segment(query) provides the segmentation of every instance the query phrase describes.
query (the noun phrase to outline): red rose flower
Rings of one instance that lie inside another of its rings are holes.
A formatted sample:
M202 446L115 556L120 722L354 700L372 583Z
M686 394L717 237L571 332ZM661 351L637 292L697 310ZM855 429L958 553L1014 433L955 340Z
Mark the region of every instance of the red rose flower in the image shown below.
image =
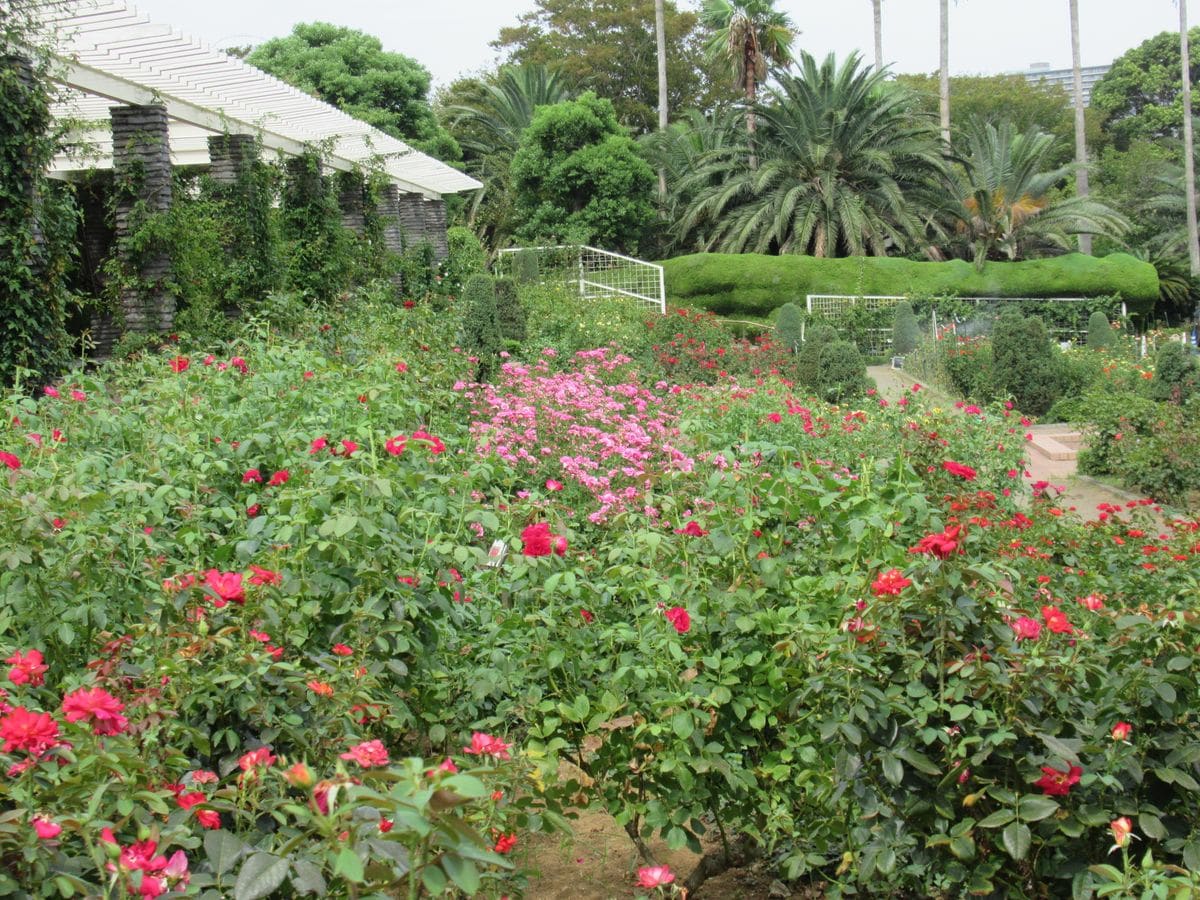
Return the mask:
M974 480L977 476L976 470L968 466L952 461L943 461L942 468L949 473L957 476L969 481Z
M911 580L905 578L899 569L893 568L879 575L872 585L872 591L878 597L899 595L904 589L912 584Z
M32 649L23 653L18 651L4 661L12 666L8 673L8 678L12 683L17 685L28 684L34 687L41 686L44 682L44 673L48 670L48 666L44 665L42 653L36 649Z
M342 759L354 761L363 768L383 767L389 764L389 754L380 740L372 740L357 744L338 756Z
M221 822L219 813L213 810L197 810L195 814L197 820L202 827L206 829L215 830L221 828Z
M1072 786L1079 782L1082 770L1079 766L1070 766L1067 772L1063 772L1052 767L1042 766L1043 777L1034 782L1035 786L1040 787L1046 796L1067 796Z
M290 479L290 472L286 469L282 469L274 473L268 483L269 486L279 486L284 484Z
M1028 617L1022 616L1015 621L1011 626L1018 641L1025 639L1036 639L1040 636L1041 624L1035 620Z
M676 606L665 611L665 616L679 634L686 634L690 629L690 617L686 609L682 607Z
M94 735L113 735L123 733L128 726L128 720L121 714L124 708L122 703L101 687L81 688L66 695L62 702L62 709L68 722L83 721L92 725Z
M510 745L500 739L481 732L475 732L472 736L471 745L462 749L469 755L481 756L485 755L502 760L510 759Z
M1074 630L1067 617L1060 609L1054 606L1048 605L1042 607L1042 615L1047 627L1051 632L1065 634L1072 634Z
M224 573L214 569L209 569L205 574L205 586L215 594L217 599L214 603L218 608L223 607L232 601L242 605L245 601L244 590L241 573L230 572Z
M0 719L0 738L4 741L2 752L24 751L34 756L40 756L58 743L58 725L49 714L30 711L22 707L14 707Z
M956 525L948 527L941 533L927 535L920 540L916 546L910 548L910 552L928 554L944 561L956 552L961 553L962 549L961 545L962 531L961 526Z

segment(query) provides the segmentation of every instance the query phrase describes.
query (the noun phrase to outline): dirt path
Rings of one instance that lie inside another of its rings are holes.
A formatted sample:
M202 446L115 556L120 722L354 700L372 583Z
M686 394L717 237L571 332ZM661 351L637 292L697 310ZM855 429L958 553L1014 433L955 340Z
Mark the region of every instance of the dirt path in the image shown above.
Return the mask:
M1078 473L1076 460L1052 460L1035 451L1030 451L1026 472L1029 483L1044 481L1063 489L1061 499L1064 507L1085 519L1095 519L1098 515L1097 507L1104 503L1122 505L1138 496ZM868 374L875 380L881 396L889 400L897 400L909 390L914 382L910 374L885 366L868 366ZM922 383L923 388L935 402L951 406L956 400L945 392ZM1069 430L1063 424L1053 425L1034 425L1028 430L1036 435L1053 435Z

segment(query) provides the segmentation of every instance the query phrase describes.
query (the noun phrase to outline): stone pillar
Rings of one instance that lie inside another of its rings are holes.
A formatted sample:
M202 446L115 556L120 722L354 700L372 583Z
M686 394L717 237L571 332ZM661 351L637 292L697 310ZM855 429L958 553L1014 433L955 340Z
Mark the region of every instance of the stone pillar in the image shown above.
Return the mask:
M143 213L150 216L168 212L172 203L172 172L169 141L169 122L165 106L156 105L112 107L113 166L116 195L115 229L123 262L138 284L122 289L119 300L125 331L146 333L169 331L173 325L177 302L164 286L172 268L167 248L150 248L134 253L125 242L142 224Z
M398 258L404 252L404 235L401 224L401 195L399 189L395 184L389 183L383 187L377 203L376 210L382 222L382 236L386 250ZM391 275L391 280L397 291L403 290L403 276L397 268Z
M18 169L6 175L14 179L18 193L23 198L10 210L21 220L27 221L34 243L30 249L35 258L28 259L27 263L37 272L38 264L36 249L43 239L37 212L37 200L34 182L35 172L27 166L22 166L18 162ZM0 54L0 67L8 68L15 74L17 102L24 107L28 107L35 90L35 76L31 62L22 56ZM29 158L22 153L22 160Z
M362 176L354 172L339 172L337 178L337 198L343 226L361 237L366 231L365 201L365 184Z
M252 135L240 134L223 134L208 137L207 141L210 160L210 176L216 184L222 188L231 188L237 185L244 172L258 160L258 143Z
M446 213L444 200L438 199L423 202L424 222L423 231L426 239L430 242L434 250L434 257L436 261L441 262L448 258L449 253L448 246Z
M105 283L104 263L111 255L115 242L115 234L108 215L108 197L112 189L111 172L96 172L76 186L76 197L81 213L81 258L82 280L88 291L96 296L103 295Z
M414 193L401 193L399 200L399 206L400 224L405 248L415 247L426 239L425 228L424 200L421 194Z

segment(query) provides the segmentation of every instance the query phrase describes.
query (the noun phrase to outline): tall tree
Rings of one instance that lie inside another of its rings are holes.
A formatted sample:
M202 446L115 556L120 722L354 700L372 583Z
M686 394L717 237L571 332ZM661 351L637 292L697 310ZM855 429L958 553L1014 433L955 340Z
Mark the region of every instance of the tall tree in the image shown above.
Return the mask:
M941 135L944 144L949 147L951 138L950 129L950 87L949 64L949 0L940 0L939 81L939 106Z
M456 143L438 123L428 101L430 73L408 56L384 50L380 39L362 32L325 23L297 23L290 36L269 40L248 54L248 63L384 131L440 158L458 159L462 154Z
M1182 100L1181 35L1178 31L1167 31L1148 39L1115 60L1110 70L1093 89L1091 95L1091 106L1105 116L1104 130L1118 148L1124 150L1137 140L1182 136L1183 112ZM1189 77L1193 85L1200 76L1200 27L1189 32Z
M771 65L786 69L793 61L792 44L798 32L787 14L774 8L775 0L704 0L700 20L714 32L707 48L711 58L723 60L732 67L734 84L742 91L746 106L747 133L752 139L756 128L755 109L758 85L767 79Z
M504 54L509 65L539 64L558 68L570 82L612 101L621 123L643 134L657 129L657 36L653 27L656 0L534 0L534 9L520 16L516 25L503 28L491 45ZM704 52L704 34L694 13L680 10L673 0L663 0L669 107L676 109L696 108L707 109L733 98L721 79L714 78Z
M1193 126L1193 114L1191 93L1190 52L1187 7L1186 0L1178 0L1180 13L1180 45L1183 118L1185 193L1188 236L1188 247L1191 275L1200 275L1200 233L1198 235Z
M875 58L875 66L877 70L882 71L883 67L882 30L882 19L881 6L882 0L871 0L873 11L873 26Z
M655 0L655 20L658 79L658 125L660 133L665 131L669 123L667 66L665 24L665 5L664 0ZM659 169L659 186L660 196L665 197L666 193L665 170Z
M1078 165L1076 172L1076 192L1078 197L1087 198L1089 194L1089 178L1087 153L1085 108L1083 96L1078 6L1078 0L1069 0L1069 7L1072 53L1075 148L1076 161ZM1078 236L1079 249L1081 253L1090 255L1092 250L1092 236L1081 232Z

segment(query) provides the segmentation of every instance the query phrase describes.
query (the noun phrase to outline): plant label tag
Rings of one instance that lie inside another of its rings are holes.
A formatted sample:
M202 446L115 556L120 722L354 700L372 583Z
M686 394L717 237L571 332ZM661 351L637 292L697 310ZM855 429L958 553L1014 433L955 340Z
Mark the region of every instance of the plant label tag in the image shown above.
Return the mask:
M502 540L497 539L493 543L488 552L486 567L497 568L502 565L507 551L507 544Z

